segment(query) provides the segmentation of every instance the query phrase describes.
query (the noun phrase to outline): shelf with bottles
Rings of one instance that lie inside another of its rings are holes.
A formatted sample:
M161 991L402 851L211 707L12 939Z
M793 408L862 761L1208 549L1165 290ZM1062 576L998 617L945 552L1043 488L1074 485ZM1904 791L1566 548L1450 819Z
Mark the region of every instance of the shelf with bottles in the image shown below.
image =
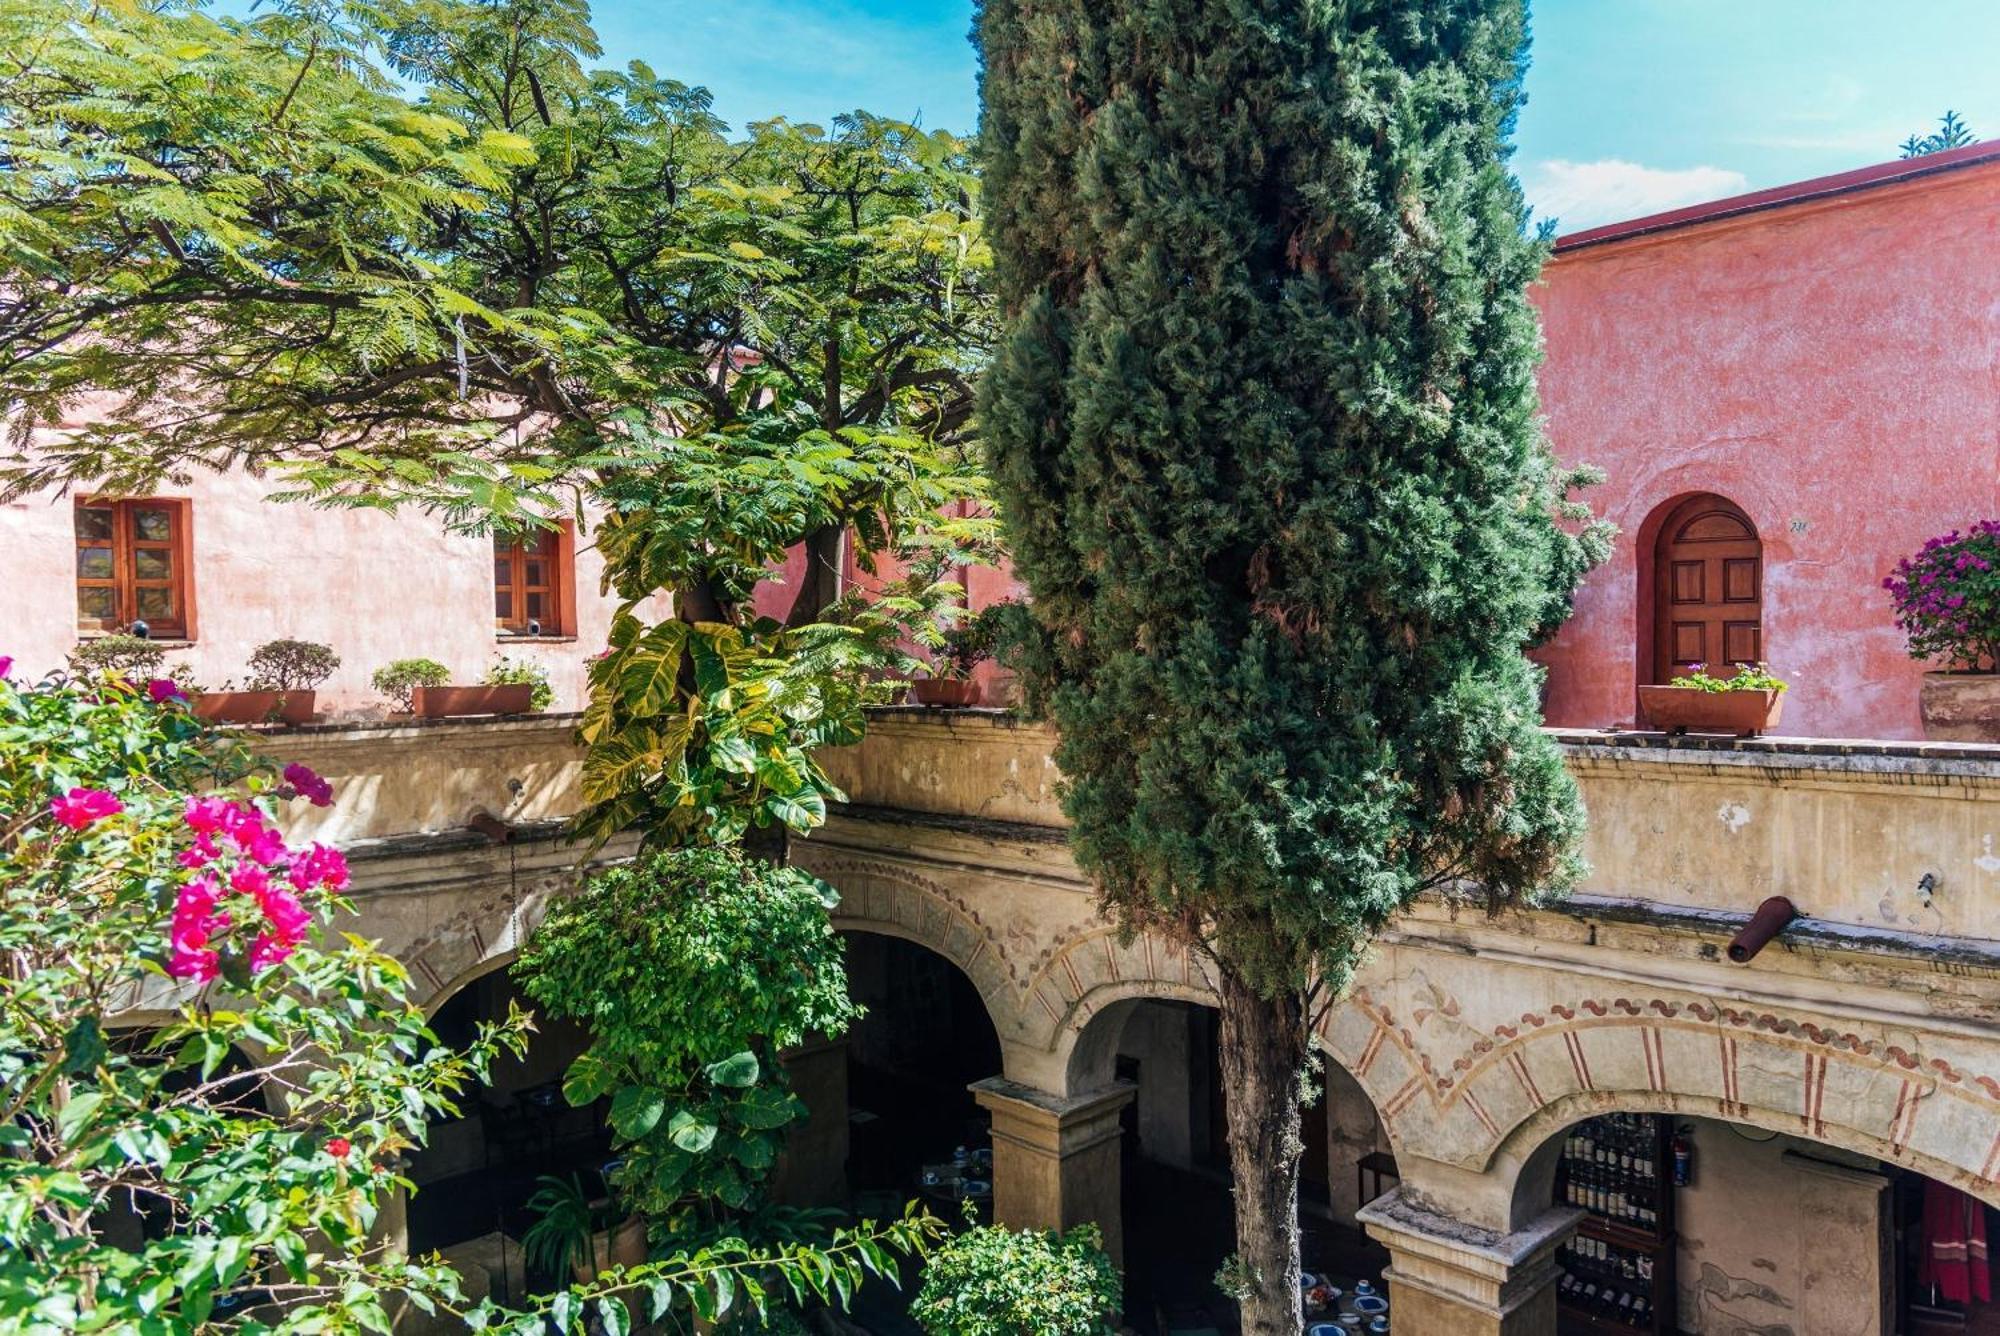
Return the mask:
M1557 1203L1580 1207L1597 1219L1608 1221L1653 1238L1669 1237L1674 1230L1674 1160L1669 1120L1652 1115L1614 1114L1590 1119L1571 1128L1565 1140L1557 1187Z
M1663 1263L1658 1242L1634 1237L1621 1240L1600 1236L1608 1231L1594 1230L1588 1222L1565 1245L1559 1259L1563 1273L1557 1284L1562 1331L1671 1332L1673 1307L1671 1265Z
M1560 1330L1564 1333L1634 1332L1671 1333L1678 1328L1675 1277L1675 1146L1670 1119L1651 1115L1615 1114L1590 1119L1571 1128L1563 1144L1556 1189L1556 1202L1578 1206L1588 1213L1558 1258L1564 1273L1558 1283Z

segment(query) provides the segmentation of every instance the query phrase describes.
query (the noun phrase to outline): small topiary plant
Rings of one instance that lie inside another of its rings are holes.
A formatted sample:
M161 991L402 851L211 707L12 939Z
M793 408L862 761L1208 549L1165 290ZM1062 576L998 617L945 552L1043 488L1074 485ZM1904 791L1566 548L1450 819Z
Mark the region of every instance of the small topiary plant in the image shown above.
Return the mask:
M111 672L130 679L139 680L159 676L164 665L165 650L153 641L141 637L120 633L84 640L68 655L67 662L72 673L83 675Z
M251 672L247 689L255 691L301 692L314 690L340 666L340 660L329 645L293 639L277 639L258 646L247 661Z
M371 678L371 684L398 713L410 713L414 710L413 692L418 687L444 686L450 682L451 672L446 666L426 658L399 659L376 670Z
M487 672L484 681L489 685L527 684L531 686L531 708L537 712L545 710L552 703L554 694L547 669L541 665L530 661L517 661L502 655Z
M1113 1331L1109 1321L1122 1302L1120 1277L1102 1248L1101 1236L1094 1224L1081 1224L1065 1234L991 1226L975 1227L949 1242L929 1260L910 1315L929 1336L1012 1336L1029 1331L1041 1336L1096 1336Z

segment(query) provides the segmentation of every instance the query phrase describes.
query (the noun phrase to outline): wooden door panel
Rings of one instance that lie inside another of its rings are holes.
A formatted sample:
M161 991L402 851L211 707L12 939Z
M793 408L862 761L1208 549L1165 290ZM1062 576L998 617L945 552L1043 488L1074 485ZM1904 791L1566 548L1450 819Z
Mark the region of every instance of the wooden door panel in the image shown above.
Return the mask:
M1753 525L1740 509L1717 495L1694 496L1675 509L1662 526L1653 555L1654 569L1653 682L1667 683L1699 662L1722 674L1734 663L1762 662L1762 550Z

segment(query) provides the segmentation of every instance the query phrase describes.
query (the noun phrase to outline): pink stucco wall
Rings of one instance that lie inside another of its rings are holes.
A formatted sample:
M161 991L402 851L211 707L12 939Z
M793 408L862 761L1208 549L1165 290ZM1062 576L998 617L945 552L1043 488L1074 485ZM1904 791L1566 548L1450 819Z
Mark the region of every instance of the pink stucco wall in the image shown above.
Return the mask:
M1793 684L1781 732L1800 736L1919 737L1919 665L1909 660L1879 582L1896 560L1934 534L2000 513L2000 170L1990 162L1937 175L1557 253L1536 293L1548 349L1540 387L1551 438L1564 461L1600 465L1610 476L1587 500L1620 529L1615 556L1581 590L1575 619L1539 657L1550 667L1549 723L1592 727L1633 721L1639 668L1639 580L1651 577L1650 518L1687 493L1718 492L1753 518L1765 548L1764 631L1767 661Z
M343 663L320 691L319 708L336 715L383 709L368 680L374 670L394 659L428 656L452 668L458 682L477 682L501 654L546 665L555 689L554 709L582 708L587 658L604 647L614 601L598 595L601 564L586 532L578 535L575 560L576 638L527 641L498 637L493 627L492 540L448 533L440 521L417 512L328 511L266 501L270 486L246 474L202 474L158 494L191 499L196 624L194 644L169 654L169 663L188 662L203 685L243 684L249 653L266 640L287 636L330 644ZM75 645L73 500L37 497L0 507L0 549L8 576L0 582L0 653L15 657L17 672L36 676L60 665Z

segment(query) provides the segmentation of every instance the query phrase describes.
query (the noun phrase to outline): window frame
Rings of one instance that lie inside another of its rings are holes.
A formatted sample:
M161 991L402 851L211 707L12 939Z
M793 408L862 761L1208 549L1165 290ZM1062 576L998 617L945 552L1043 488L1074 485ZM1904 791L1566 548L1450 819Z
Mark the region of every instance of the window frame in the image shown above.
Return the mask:
M492 555L495 568L493 586L494 628L496 639L503 642L574 639L575 635L573 579L573 528L570 521L560 521L557 526L510 537L495 533ZM526 609L529 594L542 593L547 599L548 615L540 619L540 632L530 631ZM547 564L547 583L531 585L526 580L527 563L539 555ZM508 595L511 615L503 617L497 608L501 594ZM502 559L509 563L509 578L501 580L498 567ZM526 541L532 537L537 546L531 550Z
M77 634L85 638L125 632L135 621L145 619L152 639L180 642L194 641L196 630L193 571L192 503L186 498L148 496L127 498L83 496L75 501L72 518L73 547L78 554L72 580ZM103 510L111 513L112 574L108 577L85 577L80 554L87 548L104 548L106 539L86 538L79 525L84 510ZM84 589L111 589L112 597L111 627L98 618L87 626L79 603ZM176 615L168 619L142 618L138 605L141 589L168 589ZM135 515L142 510L163 512L168 516L169 534L165 540L139 538ZM170 573L165 579L141 578L137 570L138 554L143 551L167 551Z

